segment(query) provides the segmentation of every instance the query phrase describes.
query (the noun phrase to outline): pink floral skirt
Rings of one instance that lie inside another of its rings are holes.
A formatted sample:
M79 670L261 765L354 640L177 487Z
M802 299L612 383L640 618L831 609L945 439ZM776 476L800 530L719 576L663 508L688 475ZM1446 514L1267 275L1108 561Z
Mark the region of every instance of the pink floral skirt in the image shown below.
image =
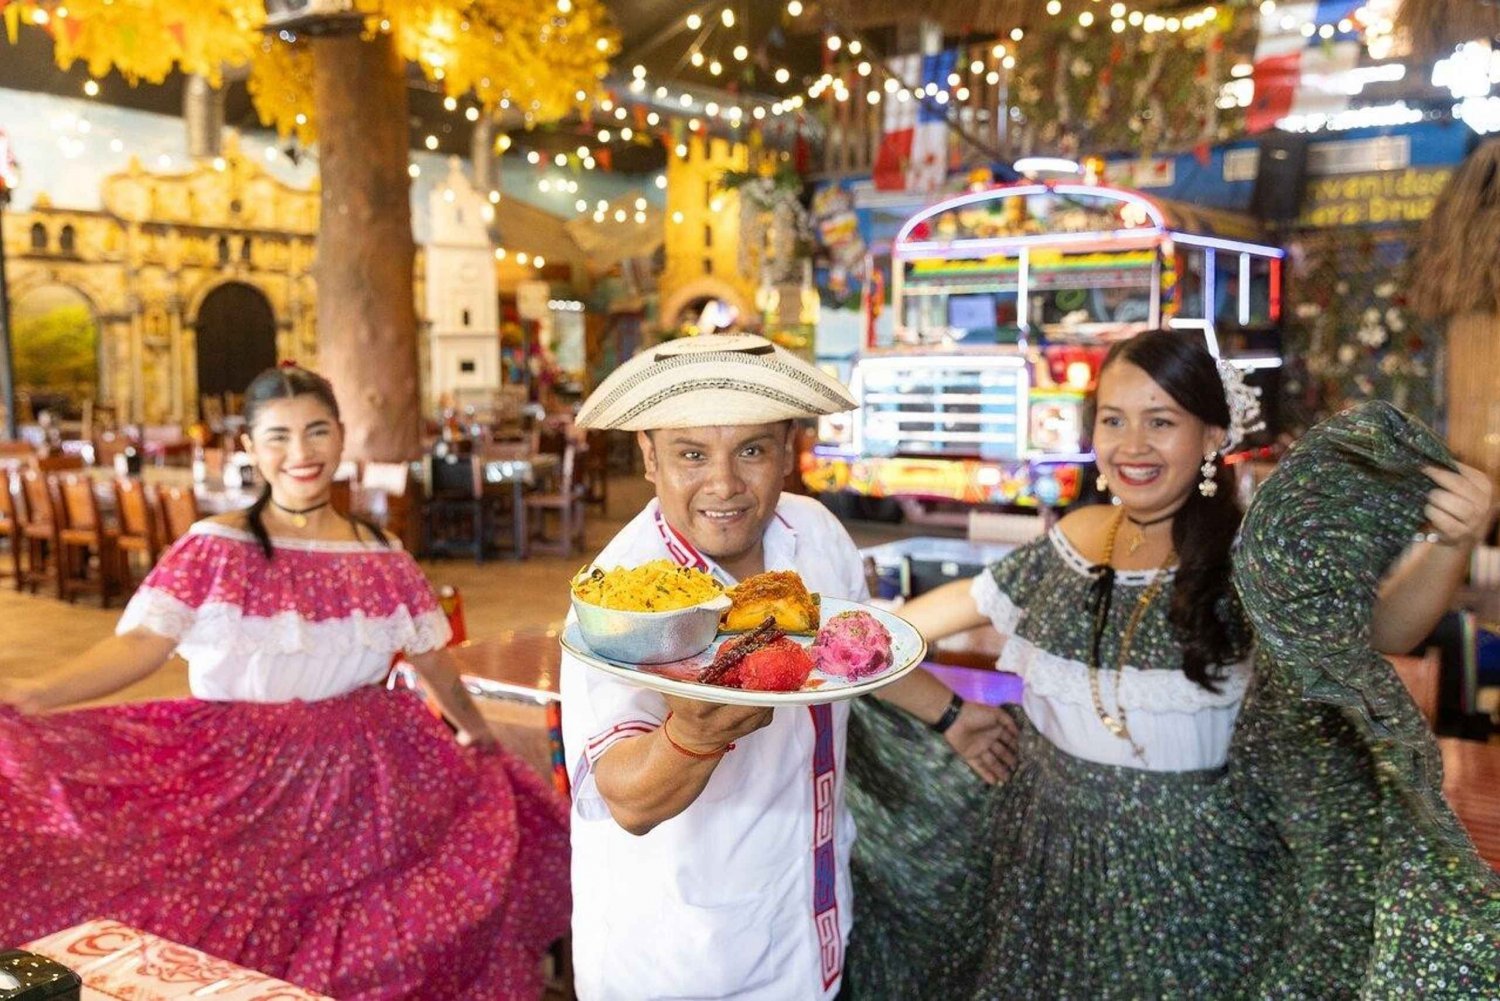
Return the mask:
M536 999L541 993L539 957L567 929L570 907L566 806L526 764L503 750L462 748L414 695L369 688L327 701L272 704L186 700L126 705L26 718L0 706L0 949L94 918L109 917L346 1001L385 999Z

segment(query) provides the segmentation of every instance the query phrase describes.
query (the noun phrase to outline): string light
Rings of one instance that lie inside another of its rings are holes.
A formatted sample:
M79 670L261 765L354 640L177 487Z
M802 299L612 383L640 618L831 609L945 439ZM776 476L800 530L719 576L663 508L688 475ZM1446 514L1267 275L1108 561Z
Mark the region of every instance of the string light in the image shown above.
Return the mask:
M698 30L702 24L702 18L697 13L689 14L686 20L686 24L689 30Z
M94 79L90 79L85 82L83 89L84 93L89 97L94 97L98 96L100 89L99 84Z

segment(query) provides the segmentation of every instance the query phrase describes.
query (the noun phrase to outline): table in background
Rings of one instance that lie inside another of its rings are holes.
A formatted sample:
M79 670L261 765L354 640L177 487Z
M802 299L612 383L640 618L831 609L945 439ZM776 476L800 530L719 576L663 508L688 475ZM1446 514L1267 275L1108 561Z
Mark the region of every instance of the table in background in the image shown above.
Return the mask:
M486 489L510 484L512 515L513 553L517 559L525 559L527 555L528 529L525 500L525 487L535 486L560 466L560 457L549 453L507 455L490 453L483 456L483 482Z
M1483 858L1496 870L1500 872L1500 744L1444 737L1438 739L1444 766L1444 794Z
M506 747L532 765L544 777L551 779L556 762L554 751L556 708L560 703L561 648L556 630L507 630L487 638L466 642L449 648L464 683ZM416 687L416 672L404 663L396 671L398 682L408 687Z

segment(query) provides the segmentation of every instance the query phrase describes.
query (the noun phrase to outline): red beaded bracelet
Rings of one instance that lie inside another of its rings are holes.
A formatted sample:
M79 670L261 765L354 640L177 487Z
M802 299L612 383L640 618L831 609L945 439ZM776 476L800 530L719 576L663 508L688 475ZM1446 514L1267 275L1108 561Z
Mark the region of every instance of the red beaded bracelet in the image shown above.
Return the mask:
M674 714L669 711L668 715L661 725L660 730L664 738L672 749L688 757L699 760L710 760L720 758L735 746L732 742L714 751L704 752L695 751L681 745L674 740L668 731L667 725Z

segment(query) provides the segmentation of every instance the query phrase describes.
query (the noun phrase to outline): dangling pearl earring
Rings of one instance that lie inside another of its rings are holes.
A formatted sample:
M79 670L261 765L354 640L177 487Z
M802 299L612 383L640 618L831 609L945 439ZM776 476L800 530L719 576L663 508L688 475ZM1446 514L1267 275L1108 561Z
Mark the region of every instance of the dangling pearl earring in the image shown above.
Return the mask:
M1206 498L1211 498L1215 496L1218 490L1218 485L1215 479L1217 470L1216 461L1219 453L1215 450L1211 450L1206 453L1204 462L1200 468L1200 472L1203 478L1198 485L1198 489L1201 495Z
M1095 482L1095 487L1098 492L1103 493L1108 492L1109 486L1107 478L1101 471L1097 476Z

